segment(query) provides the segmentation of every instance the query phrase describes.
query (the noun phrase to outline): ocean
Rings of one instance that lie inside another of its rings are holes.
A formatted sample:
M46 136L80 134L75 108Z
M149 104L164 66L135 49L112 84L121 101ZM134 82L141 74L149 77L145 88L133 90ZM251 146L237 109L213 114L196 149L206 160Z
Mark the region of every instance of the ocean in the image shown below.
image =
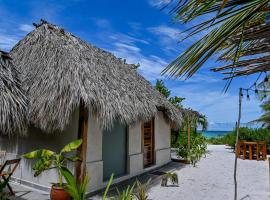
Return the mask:
M202 133L206 138L219 137L223 136L229 133L231 131L203 131Z

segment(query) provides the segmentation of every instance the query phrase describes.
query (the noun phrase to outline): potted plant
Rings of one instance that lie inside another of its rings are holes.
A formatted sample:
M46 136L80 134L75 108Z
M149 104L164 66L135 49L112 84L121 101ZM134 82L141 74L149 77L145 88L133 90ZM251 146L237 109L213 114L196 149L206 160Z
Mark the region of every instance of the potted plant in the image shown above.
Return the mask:
M75 156L71 156L69 157L68 158L67 153L71 152L77 149L82 144L82 140L78 139L68 144L58 153L55 152L50 150L44 149L40 149L23 155L24 158L31 159L37 159L33 167L34 172L35 171L34 175L35 177L39 175L43 172L47 170L54 169L56 169L58 173L58 183L54 183L52 184L51 193L50 195L52 200L70 200L71 198L68 192L64 190L65 184L63 181L63 175L61 169L66 166L67 161L71 161L74 162L79 160L79 157Z
M60 172L61 170L61 173L64 177L66 181L66 183L64 187L64 190L69 193L73 200L86 200L86 193L89 181L89 177L86 175L83 179L81 183L77 183L76 179L69 169L65 167L61 167Z

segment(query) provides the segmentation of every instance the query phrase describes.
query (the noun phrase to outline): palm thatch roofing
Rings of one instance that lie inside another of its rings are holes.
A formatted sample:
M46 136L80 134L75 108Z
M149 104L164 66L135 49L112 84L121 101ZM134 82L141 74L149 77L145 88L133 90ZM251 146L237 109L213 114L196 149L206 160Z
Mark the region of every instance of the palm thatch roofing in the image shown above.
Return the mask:
M91 113L98 119L103 128L110 128L115 120L119 120L123 123L130 124L140 121L146 121L150 119L160 110L164 111L166 117L174 127L179 127L181 122L181 113L170 103L147 81L137 73L133 65L127 64L122 60L117 58L112 54L86 43L72 34L57 26L50 24L43 20L40 24L14 47L11 52L15 63L23 73L24 78L23 83L30 101L29 112L30 123L46 132L63 131L69 122L72 114L82 101Z
M215 72L221 72L227 76L223 79L230 79L235 77L254 74L254 73L270 71L270 40L269 36L270 32L270 25L265 23L259 23L261 24L256 24L247 28L241 34L240 32L229 38L227 45L231 45L236 44L240 42L242 37L243 44L241 49L240 56L241 60L234 64L230 64L228 65L215 68L211 69ZM231 48L219 58L220 60L227 61L233 60L236 53L235 48Z
M25 134L26 126L27 104L27 99L25 95L23 90L22 85L20 78L20 74L14 66L11 57L6 52L0 51L0 89L1 93L0 98L0 135L8 135L10 136L16 133L23 135Z

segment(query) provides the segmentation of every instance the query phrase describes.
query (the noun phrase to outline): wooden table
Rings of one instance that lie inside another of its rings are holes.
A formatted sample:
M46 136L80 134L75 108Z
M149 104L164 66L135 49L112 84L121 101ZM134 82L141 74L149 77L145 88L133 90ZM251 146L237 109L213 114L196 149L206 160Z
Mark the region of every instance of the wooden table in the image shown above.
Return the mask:
M245 161L247 152L248 150L248 159L251 160L253 159L253 147L257 148L256 149L256 159L259 160L262 158L262 160L265 160L266 158L267 150L266 146L266 142L262 141L253 142L245 141L239 141L237 149L237 154L238 158L241 158L241 155Z

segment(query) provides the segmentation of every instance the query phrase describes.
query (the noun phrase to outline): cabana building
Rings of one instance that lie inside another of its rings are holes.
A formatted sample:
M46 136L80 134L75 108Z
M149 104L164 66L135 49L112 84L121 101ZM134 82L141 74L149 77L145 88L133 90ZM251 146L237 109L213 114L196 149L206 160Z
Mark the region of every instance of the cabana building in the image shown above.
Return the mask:
M83 138L83 143L80 153L91 180L88 192L103 188L106 184L111 174L115 174L114 182L118 182L140 174L170 162L170 129L179 127L181 122L181 113L160 94L151 84L138 74L134 65L128 64L109 53L85 42L57 26L42 21L37 27L18 43L10 52L16 67L22 73L23 85L29 104L27 112L28 120L28 128L24 137L17 135L13 137L2 137L0 147L8 152L10 157L18 157L25 153L42 148L54 150L59 150L66 144L77 138ZM37 177L33 177L32 161L23 159L14 179L24 184L46 190L50 189L50 183L57 181L56 171L48 171ZM70 165L76 172L81 170ZM3 144L9 143L8 147Z

